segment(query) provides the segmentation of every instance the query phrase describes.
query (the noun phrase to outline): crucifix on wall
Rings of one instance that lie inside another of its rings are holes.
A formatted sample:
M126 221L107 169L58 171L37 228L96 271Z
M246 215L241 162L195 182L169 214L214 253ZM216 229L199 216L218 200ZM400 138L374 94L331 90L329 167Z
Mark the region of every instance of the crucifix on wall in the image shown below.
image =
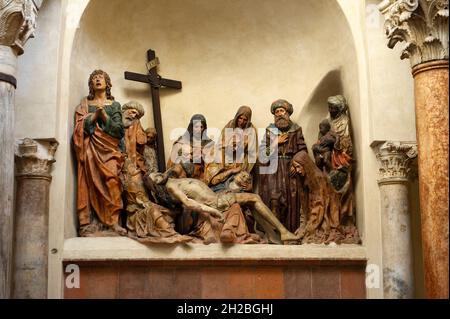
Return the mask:
M155 128L157 132L157 143L158 165L159 172L164 172L166 170L166 166L164 144L160 100L160 88L164 87L176 89L182 89L182 82L163 78L157 73L157 67L159 64L159 59L157 58L154 50L150 49L147 52L147 64L148 74L140 74L126 71L124 74L126 80L141 82L150 84L151 90L150 90L152 101Z

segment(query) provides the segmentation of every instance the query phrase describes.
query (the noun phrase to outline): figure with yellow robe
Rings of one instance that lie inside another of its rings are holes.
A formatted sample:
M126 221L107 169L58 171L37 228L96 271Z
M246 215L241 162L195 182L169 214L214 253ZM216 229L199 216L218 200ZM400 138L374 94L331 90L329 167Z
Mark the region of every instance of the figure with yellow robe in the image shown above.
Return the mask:
M206 165L204 182L208 185L216 192L225 189L226 183L232 176L242 171L244 171L252 175L253 169L257 161L258 147L258 143L257 130L251 121L252 117L252 111L250 107L246 106L241 106L238 110L235 116L222 130L218 145L214 149L215 154L210 158L214 158L214 161Z

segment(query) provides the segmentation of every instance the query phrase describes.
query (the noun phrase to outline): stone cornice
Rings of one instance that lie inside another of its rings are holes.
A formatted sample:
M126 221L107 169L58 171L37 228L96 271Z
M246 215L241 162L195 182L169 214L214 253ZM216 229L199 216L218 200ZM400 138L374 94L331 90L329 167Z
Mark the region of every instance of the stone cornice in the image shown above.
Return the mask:
M50 169L52 165L55 161L54 157L59 143L55 141L37 141L27 138L20 140L15 153L16 177L21 178L38 178L51 179Z
M396 142L388 141L383 143L377 143L374 147L377 158L381 166L379 170L380 179L378 180L379 184L388 184L403 183L408 181L408 179L414 176L414 160L418 154L416 142Z
M449 0L385 0L380 3L379 8L385 19L385 29L388 40L388 47L392 49L400 42L406 42L402 52L401 59L410 59L412 67L419 64L435 60L444 60L449 58L449 37L448 33L449 23Z
M37 13L42 1L38 0L35 1L31 0L0 0L0 45L9 46L13 48L17 55L23 54L24 50L24 46L28 39L34 37L34 33L36 28L36 23Z

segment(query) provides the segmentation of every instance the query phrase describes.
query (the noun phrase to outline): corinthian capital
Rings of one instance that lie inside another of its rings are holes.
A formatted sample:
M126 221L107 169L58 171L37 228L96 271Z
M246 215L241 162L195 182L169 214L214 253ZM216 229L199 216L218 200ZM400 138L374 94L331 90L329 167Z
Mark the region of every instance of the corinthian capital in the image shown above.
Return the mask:
M27 138L26 138L18 142L15 153L16 173L16 177L42 178L49 179L51 178L50 172L51 166L55 161L54 157L59 143L53 140L51 141L42 140L44 141L37 141Z
M378 7L385 18L385 29L388 40L388 47L392 49L399 42L406 42L402 52L401 59L410 59L412 67L422 63L434 60L449 59L449 37L448 33L449 23L449 0L383 0Z
M29 38L34 37L34 32L36 28L36 19L38 10L43 0L0 0L0 45L9 46L13 48L18 55L23 54L25 44Z
M379 173L380 177L379 183L382 184L391 183L406 182L410 176L410 173L413 173L412 161L417 157L418 153L416 144L411 142L395 142L390 141L383 143L378 143L375 148L375 152L380 165Z

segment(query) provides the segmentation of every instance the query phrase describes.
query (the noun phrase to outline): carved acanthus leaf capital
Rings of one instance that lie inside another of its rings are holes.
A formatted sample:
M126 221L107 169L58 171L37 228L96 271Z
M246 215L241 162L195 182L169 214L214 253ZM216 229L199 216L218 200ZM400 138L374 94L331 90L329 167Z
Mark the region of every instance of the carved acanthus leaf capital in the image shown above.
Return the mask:
M388 40L388 47L392 49L399 42L406 42L402 52L401 59L410 59L412 67L416 65L434 60L441 60L449 58L449 37L448 33L449 23L449 0L385 0L378 6L385 19L385 29Z
M27 138L24 139L20 140L16 148L15 156L16 172L16 177L36 177L51 178L50 172L52 164L56 161L54 157L59 143L55 141L37 141Z
M24 46L28 39L34 37L34 33L36 28L36 23L37 13L42 1L24 0L0 0L0 45L9 46L13 48L18 56L24 53Z
M401 182L405 182L414 175L414 160L417 158L418 152L416 143L410 142L395 142L389 141L382 144L378 144L378 146L375 150L377 158L381 166L379 170L380 179L379 183Z

